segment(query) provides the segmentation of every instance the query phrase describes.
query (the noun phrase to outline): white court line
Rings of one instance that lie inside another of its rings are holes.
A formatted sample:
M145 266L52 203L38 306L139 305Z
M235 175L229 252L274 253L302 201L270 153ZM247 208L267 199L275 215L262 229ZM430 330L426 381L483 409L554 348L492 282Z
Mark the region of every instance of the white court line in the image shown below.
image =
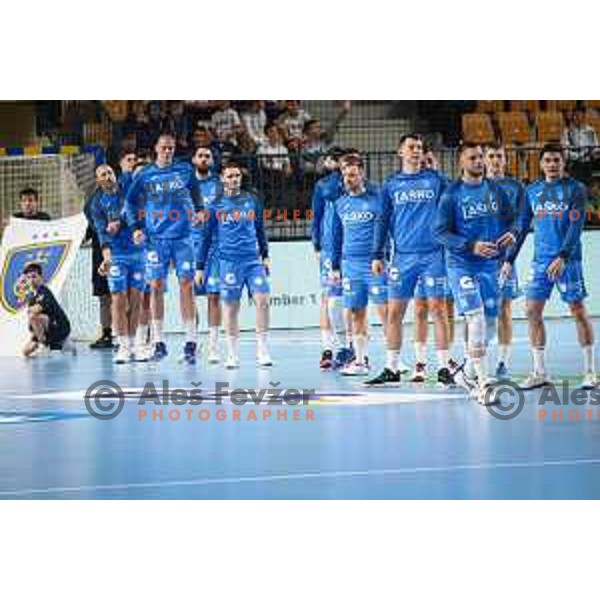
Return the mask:
M0 497L11 497L94 491L110 491L136 489L169 488L251 483L258 483L305 480L312 479L345 479L357 477L367 477L393 475L410 475L426 473L441 473L450 472L523 468L535 468L561 466L579 466L600 464L600 459L583 459L577 459L533 462L493 463L482 464L400 468L396 469L379 469L355 471L343 471L294 473L275 475L234 477L213 479L207 478L173 481L138 483L130 483L99 485L90 485L71 487L29 488L18 490L0 491Z

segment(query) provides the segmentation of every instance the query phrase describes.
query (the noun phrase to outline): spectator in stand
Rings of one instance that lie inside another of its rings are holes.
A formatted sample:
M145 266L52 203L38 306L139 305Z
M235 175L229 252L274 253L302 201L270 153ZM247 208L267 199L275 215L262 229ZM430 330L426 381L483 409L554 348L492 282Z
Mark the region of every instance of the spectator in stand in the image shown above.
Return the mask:
M250 101L247 111L242 114L242 118L243 124L248 134L256 145L258 147L264 142L266 141L265 128L267 122L264 107L264 101L257 100L255 101Z
M264 130L265 139L258 148L256 155L259 164L258 175L258 180L260 192L265 199L266 207L284 208L286 192L289 187L289 181L292 171L288 148L283 143L280 131L276 123L268 123Z
M600 158L600 150L598 147L598 138L597 133L593 127L587 123L586 112L582 109L576 109L573 114L569 125L564 131L562 138L562 144L567 151L568 165L569 170L572 176L585 182L589 182L592 174L592 163Z
M189 152L188 142L190 131L190 119L185 109L185 103L182 101L168 101L166 108L166 115L163 121L162 130L169 131L175 135L178 154L184 155Z
M52 219L49 214L40 210L40 201L38 191L31 187L27 187L20 191L19 198L19 205L21 210L12 214L15 218L35 220L42 220L47 221Z
M221 143L228 142L236 146L238 145L238 137L242 126L240 118L236 110L231 107L231 101L222 100L217 102L217 111L211 116L211 126L215 134L217 140Z
M216 109L216 105L215 101L209 100L193 100L184 102L186 110L186 112L189 116L191 127L195 127L210 121L212 115Z
M331 146L340 123L346 116L350 109L350 101L344 101L340 110L331 124L324 131L320 119L310 119L304 124L303 135L299 149L299 159L298 163L299 169L298 177L301 199L301 208L307 207L315 183L324 170L324 160L327 149Z
M278 122L284 135L284 139L290 150L295 150L299 148L302 138L305 125L311 118L308 112L301 108L300 101L285 101L285 110L280 116Z

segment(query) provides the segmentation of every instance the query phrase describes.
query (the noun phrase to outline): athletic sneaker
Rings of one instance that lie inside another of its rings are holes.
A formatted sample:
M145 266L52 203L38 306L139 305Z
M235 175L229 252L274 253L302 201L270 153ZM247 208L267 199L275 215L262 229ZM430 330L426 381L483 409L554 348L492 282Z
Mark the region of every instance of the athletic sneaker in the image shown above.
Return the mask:
M401 374L399 370L394 372L390 369L386 367L379 375L362 383L366 386L374 386L399 385L401 381Z
M485 406L490 405L496 404L498 402L498 398L493 389L493 388L482 386L478 386L476 390L476 399L478 403Z
M257 354L257 365L260 367L269 367L273 365L273 362L270 355L269 355L268 351L264 351Z
M409 381L412 383L424 383L426 379L426 364L418 362L415 366L413 373Z
M132 360L135 362L148 362L152 357L152 349L150 345L146 344L140 344L136 345L133 351Z
M369 369L368 365L364 364L357 363L356 361L352 361L351 363L345 366L340 369L340 373L345 376L363 376L369 374Z
M453 359L450 359L448 364L450 372L456 384L465 389L470 394L477 386L477 377L472 378L467 375L465 371L465 364L460 364Z
M113 364L125 364L131 362L131 353L128 347L123 345L120 345L118 350L113 360Z
M334 361L333 368L338 369L352 362L355 358L355 354L353 348L349 347L350 348L341 348L337 353Z
M236 369L240 368L240 362L239 357L231 355L229 355L226 360L224 365L226 369Z
M182 361L190 365L196 364L196 354L197 346L196 342L189 341L185 343L183 354Z
M550 381L545 373L540 373L532 372L518 386L523 390L530 390L538 388L543 387L550 384Z
M115 345L111 334L107 332L103 332L103 334L95 341L89 345L90 349L114 349Z
M210 345L212 346L209 346L207 359L210 365L211 364L218 364L220 361L220 356L219 352L218 347L214 346Z
M586 390L593 389L600 385L600 381L597 376L595 372L589 372L585 373L582 381L579 388Z
M165 343L163 342L157 342L154 349L153 358L154 360L159 361L166 357L168 354L167 348Z
M501 380L505 380L510 378L510 374L507 366L504 361L499 361L496 368L496 372L495 374L497 379Z
M333 354L331 350L324 350L321 356L320 363L320 370L330 370L333 366Z
M449 367L443 367L438 370L437 375L437 379L438 383L444 386L452 386L456 385L454 377Z

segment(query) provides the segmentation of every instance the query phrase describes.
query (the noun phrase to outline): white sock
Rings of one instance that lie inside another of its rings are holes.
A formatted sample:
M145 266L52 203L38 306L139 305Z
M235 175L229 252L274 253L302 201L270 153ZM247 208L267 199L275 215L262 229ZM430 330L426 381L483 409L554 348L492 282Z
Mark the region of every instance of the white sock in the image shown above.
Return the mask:
M508 363L508 362L510 358L510 354L511 346L507 344L499 344L498 347L498 362Z
M595 350L594 345L589 345L587 346L583 346L582 348L584 360L584 373L595 373Z
M257 350L258 354L264 354L268 353L268 348L267 344L268 338L268 332L257 332Z
M356 363L362 365L364 364L365 360L367 345L367 336L363 335L356 335L355 337L356 359Z
M163 327L163 322L160 320L152 320L151 323L151 338L153 343L155 344L163 341L162 333Z
M117 342L120 348L129 348L129 336L118 335L117 338Z
M332 351L335 345L335 341L334 332L331 330L322 330L321 333L323 349L327 352L327 350Z
M197 338L197 324L195 319L184 323L185 333L186 342L196 342Z
M239 357L239 337L235 336L227 335L227 344L228 352L230 356Z
M445 349L438 349L437 352L438 368L443 368L447 366L449 361L449 350Z
M400 354L400 350L387 350L386 355L386 362L385 367L392 371L394 373L398 371L398 366Z
M540 374L546 374L545 361L545 348L541 347L535 348L535 347L530 350L532 351L533 363L534 372Z
M210 326L209 329L209 343L211 347L212 348L216 348L218 345L219 331L219 327L217 326Z
M479 383L481 383L487 379L488 379L488 359L486 354L485 356L477 358L471 358L468 360L472 361L473 367L478 378Z
M131 349L135 348L136 335L129 335L128 338L128 347Z
M353 345L353 335L351 331L346 331L346 347L349 348Z
M139 347L146 343L147 337L148 325L140 325L137 329L135 339L135 345Z
M417 342L415 344L415 362L425 364L427 361L427 343Z

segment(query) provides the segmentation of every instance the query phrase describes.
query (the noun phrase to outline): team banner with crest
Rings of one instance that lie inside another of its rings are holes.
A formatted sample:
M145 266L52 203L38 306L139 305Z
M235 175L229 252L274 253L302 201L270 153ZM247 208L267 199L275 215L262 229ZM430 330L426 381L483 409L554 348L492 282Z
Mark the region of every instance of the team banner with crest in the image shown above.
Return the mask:
M12 218L5 230L0 248L0 356L18 356L29 335L27 323L26 298L28 290L22 276L25 265L33 261L42 264L44 281L58 299L85 234L87 222L83 213L72 217L51 221L38 221Z

